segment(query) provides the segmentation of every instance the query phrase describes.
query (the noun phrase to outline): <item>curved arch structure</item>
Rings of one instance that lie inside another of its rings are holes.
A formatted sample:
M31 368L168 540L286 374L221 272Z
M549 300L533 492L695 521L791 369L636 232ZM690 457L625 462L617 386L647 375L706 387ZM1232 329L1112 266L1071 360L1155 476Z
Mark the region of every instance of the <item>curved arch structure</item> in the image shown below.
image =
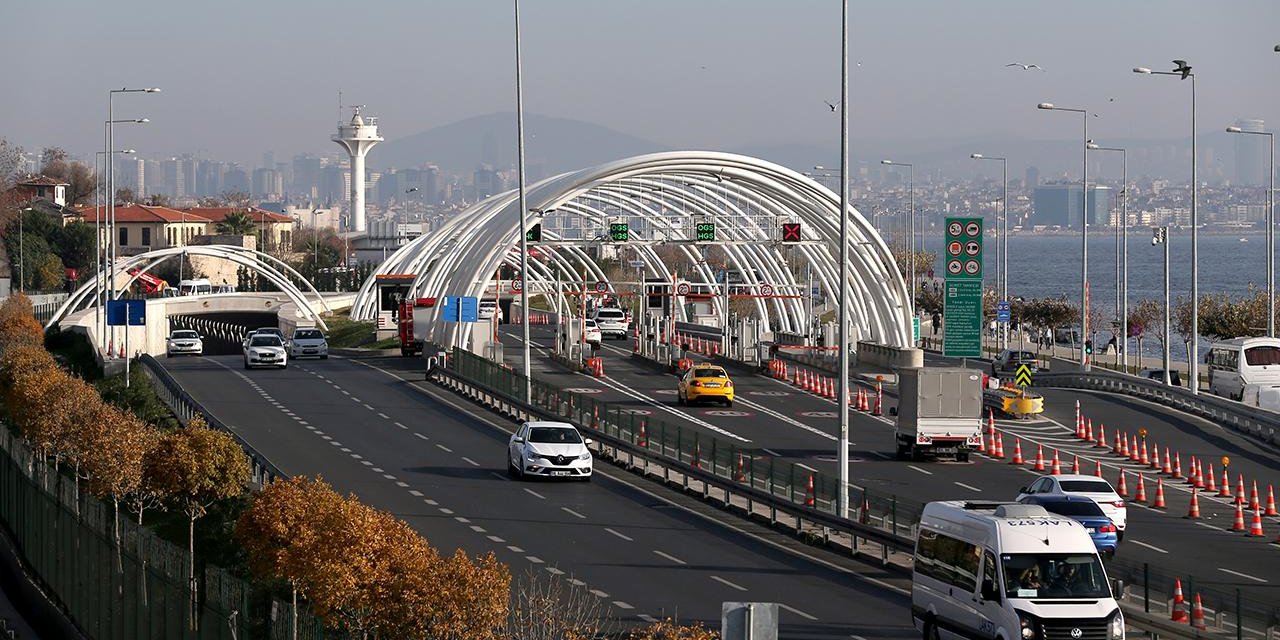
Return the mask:
M824 291L838 292L839 196L815 181L785 167L751 157L717 152L683 151L637 156L544 179L527 189L529 211L521 218L516 190L492 196L456 215L439 228L398 249L379 266L376 273L416 273L411 296L480 296L499 265L519 263L518 230L543 221L544 261L530 259L530 293L554 291L557 271L586 272L588 279L608 279L588 254L586 246L600 240L612 217L629 221L632 248L648 277L670 277L656 249L666 243L696 266L690 282L714 283L713 270L701 256L703 246L721 246L728 264L743 274L744 284L770 283L779 294L795 294L791 297L755 298L757 314L772 326L789 331L802 331L810 323L801 295L807 286L794 277L787 255L792 250L810 264ZM911 346L911 313L907 288L885 243L867 219L851 207L849 275L853 338L905 349ZM353 319L373 319L376 315L375 278L365 281L353 305ZM467 334L456 323L433 322L428 340L466 347ZM783 221L802 222L803 242L789 247L778 242L778 227ZM717 242L694 244L694 220L716 222Z
M327 302L314 287L293 268L276 258L260 251L232 245L195 245L162 249L123 258L111 276L112 280L129 269L138 268L140 272L132 276L122 289L127 288L141 275L165 260L174 256L189 254L222 258L255 271L276 286L312 320L327 331L327 325L308 299L305 293L293 284L291 276L304 282L325 311L331 312ZM45 325L46 330L58 323L63 317L93 302L95 287L103 274L99 273L76 290L69 297Z

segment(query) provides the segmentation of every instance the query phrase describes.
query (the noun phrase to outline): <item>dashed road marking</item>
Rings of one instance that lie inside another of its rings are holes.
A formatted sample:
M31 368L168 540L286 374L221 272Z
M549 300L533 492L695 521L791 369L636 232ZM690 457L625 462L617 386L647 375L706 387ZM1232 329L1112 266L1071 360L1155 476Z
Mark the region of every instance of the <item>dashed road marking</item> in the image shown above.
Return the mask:
M394 425L402 429L406 429L407 431L408 427L407 426L399 422L395 422Z
M373 463L367 460L361 460L361 463L364 465L368 466L372 466Z
M634 609L634 607L628 603L621 601L613 601L612 604L616 607L620 609L627 610Z
M385 479L392 480L396 480L396 476L389 474L384 473L383 476Z
M818 618L800 610L792 607L785 604L779 603L779 607L800 616L809 620L814 621L818 620Z
M464 456L460 458L466 462L472 465L473 466L479 467L481 465L475 461L467 457Z
M468 524L472 521L464 517L458 516L457 515L454 519L459 523Z
M637 617L644 622L652 624L657 622L656 618L650 615L646 614L639 614Z
M487 530L481 526L475 525L470 525L470 529L477 533L486 533Z
M544 562L543 560L535 556L529 555L524 558L531 563L536 564L543 564Z
M429 439L428 438L428 437L420 433L415 433L414 435L419 438L425 440Z
M417 497L422 497L423 495L420 491L416 490L410 490L409 493L414 496Z
M409 486L408 484L402 481L398 481L397 480L396 485L402 488L408 488Z
M736 584L718 576L712 575L711 574L710 578L714 580L739 591L747 591L747 588Z
M1138 540L1131 540L1132 543L1142 547L1150 549L1163 554L1169 553L1165 550L1150 544L1148 544Z
M914 470L926 475L933 475L933 472L927 470L922 468L915 465L907 465L907 467Z
M438 508L439 512L445 515L451 515L455 512L454 511L450 509L442 507Z
M549 567L545 567L545 570L553 575L564 575L564 571L561 570L555 567L547 566Z
M976 492L982 492L982 489L960 482L956 481L954 484L963 488L969 489Z
M571 585L580 587L587 586L585 582L579 579L571 578L567 580Z
M378 415L383 419L390 419L389 416L384 413L379 412Z
M610 528L606 528L603 530L628 542L633 542L634 539L618 532Z
M595 589L590 589L589 592L597 597L602 599L606 599L609 597L608 593L601 590Z
M524 488L524 491L540 499L546 499L546 497L528 488Z
M434 500L430 499L424 499L424 502L430 506L437 506L438 502Z
M437 443L436 446L440 449L446 452L452 453L454 451L453 450L441 444Z
M1220 571L1240 577L1255 581L1261 583L1267 583L1268 580L1261 578L1238 572L1228 569L1223 568L1219 568Z
M500 544L505 543L505 540L498 536L490 535L486 537L492 542Z
M508 545L506 548L514 553L523 553L524 551L523 549L517 546L512 545Z
M659 550L654 550L655 554L677 564L682 565L686 565L686 562L678 558Z
M376 473L383 473L384 469L375 466L370 469Z
M569 514L582 519L586 519L586 516L571 509L567 507L561 507L562 510Z

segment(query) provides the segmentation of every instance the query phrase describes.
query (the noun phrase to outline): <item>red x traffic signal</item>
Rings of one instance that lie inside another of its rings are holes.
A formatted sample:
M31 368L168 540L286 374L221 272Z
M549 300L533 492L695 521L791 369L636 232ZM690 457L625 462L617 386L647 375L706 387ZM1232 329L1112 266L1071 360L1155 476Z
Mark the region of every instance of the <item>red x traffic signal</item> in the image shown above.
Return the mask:
M801 242L801 223L795 222L790 223L782 223L782 242Z

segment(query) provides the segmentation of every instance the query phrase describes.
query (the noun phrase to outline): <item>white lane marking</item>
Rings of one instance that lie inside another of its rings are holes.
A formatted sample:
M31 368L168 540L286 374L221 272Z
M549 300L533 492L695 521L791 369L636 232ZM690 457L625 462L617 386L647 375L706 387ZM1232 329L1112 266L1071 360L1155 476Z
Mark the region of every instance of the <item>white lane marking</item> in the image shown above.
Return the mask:
M384 413L379 412L378 415L383 419L390 419L389 416L388 416Z
M330 442L331 445L339 447L342 447L342 443L338 441L335 440Z
M505 540L498 536L490 535L486 537L493 542L501 544L501 543L505 543Z
M521 548L513 545L508 545L506 548L514 553L522 553L525 551Z
M414 490L410 490L409 493L414 496L417 497L422 497L423 495L420 491Z
M395 422L394 424L398 427L402 429L406 429L407 431L408 427L407 426L399 422Z
M682 565L686 565L686 562L678 558L659 550L654 550L655 554L677 564Z
M437 443L436 446L440 449L446 452L452 453L454 451L453 450L441 444Z
M546 499L546 497L528 488L524 488L524 491L540 499Z
M479 463L478 463L471 459L467 457L463 456L461 459L470 464L473 466L480 467Z
M408 484L402 481L398 481L397 480L396 485L402 488L408 488L409 486Z
M384 473L383 476L385 479L392 480L396 480L396 476L389 474Z
M792 607L785 604L779 603L779 607L800 616L805 618L811 621L815 621L818 619L816 617L809 614L798 609Z
M762 448L761 450L766 453L776 458L784 457L779 453L767 448Z
M567 507L561 507L562 510L569 514L582 519L586 519L586 516L571 509Z
M344 394L348 396L352 395L347 391L339 388L340 391ZM335 386L334 384L335 388L337 388L336 384Z
M604 530L609 533L624 540L633 543L634 539L618 532L610 528L605 528Z
M555 567L545 567L545 570L553 575L564 575L564 572Z
M361 463L364 465L368 466L372 466L373 463L367 460L361 460Z
M744 443L752 442L750 440L728 431L711 423L657 401L607 378L595 378L583 373L579 374L606 385L617 391L656 408L709 430Z
M912 469L924 474L929 475L933 475L933 472L926 470L915 465L907 465L908 468Z
M450 509L442 507L439 507L438 510L441 513L445 515L451 515L455 512L454 511Z
M1236 576L1252 580L1261 583L1267 583L1268 580L1256 577L1246 574L1223 568L1219 568L1219 570Z
M322 439L328 440L332 440L332 437L326 434L321 434Z
M345 453L351 453L352 451L351 449L344 447L339 450ZM355 457L354 454L353 457Z
M714 580L739 591L747 591L747 588L736 584L718 576L712 575L711 574L710 578Z
M956 481L954 484L963 488L969 489L976 492L982 492L982 489L977 487L960 482Z
M419 438L424 440L428 439L428 437L420 433L414 433L415 436Z
M486 529L480 526L476 525L470 525L470 527L474 532L479 533L486 533Z
M628 603L621 601L613 601L612 604L616 607L620 609L627 610L634 609L634 607Z
M372 406L366 403L362 403L368 410L372 411L376 411L376 409Z
M601 590L595 589L590 589L589 592L597 597L602 599L606 599L609 597L608 593Z
M352 458L357 459L363 459L363 455L362 457L361 455L352 453L351 456Z
M738 403L750 408L754 409L764 414L772 416L776 419L831 441L837 441L837 437L822 430L803 423L763 405L739 396L736 399Z
M377 467L373 467L371 470L377 473L383 473L384 469Z
M638 614L638 618L647 623L653 624L657 622L656 618L650 615L646 614Z
M458 516L457 515L454 519L459 523L468 524L472 521L464 517Z
M544 562L543 560L535 556L529 555L524 558L531 563L536 564L543 564Z
M581 587L587 584L581 580L575 578L571 578L567 580L571 585Z
M438 502L434 500L430 499L424 499L424 502L430 506L437 506Z
M1138 540L1131 540L1132 543L1155 551L1164 554L1169 553L1165 550L1150 544L1148 544Z

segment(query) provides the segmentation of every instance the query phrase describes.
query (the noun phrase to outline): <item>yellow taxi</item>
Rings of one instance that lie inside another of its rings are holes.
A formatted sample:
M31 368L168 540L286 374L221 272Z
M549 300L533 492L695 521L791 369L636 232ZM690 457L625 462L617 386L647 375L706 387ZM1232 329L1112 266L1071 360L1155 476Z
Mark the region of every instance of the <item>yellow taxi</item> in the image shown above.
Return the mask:
M678 387L678 401L680 405L685 405L702 400L716 400L724 403L727 407L731 407L734 399L734 386L726 372L722 367L708 364L696 364L683 373L679 380Z

